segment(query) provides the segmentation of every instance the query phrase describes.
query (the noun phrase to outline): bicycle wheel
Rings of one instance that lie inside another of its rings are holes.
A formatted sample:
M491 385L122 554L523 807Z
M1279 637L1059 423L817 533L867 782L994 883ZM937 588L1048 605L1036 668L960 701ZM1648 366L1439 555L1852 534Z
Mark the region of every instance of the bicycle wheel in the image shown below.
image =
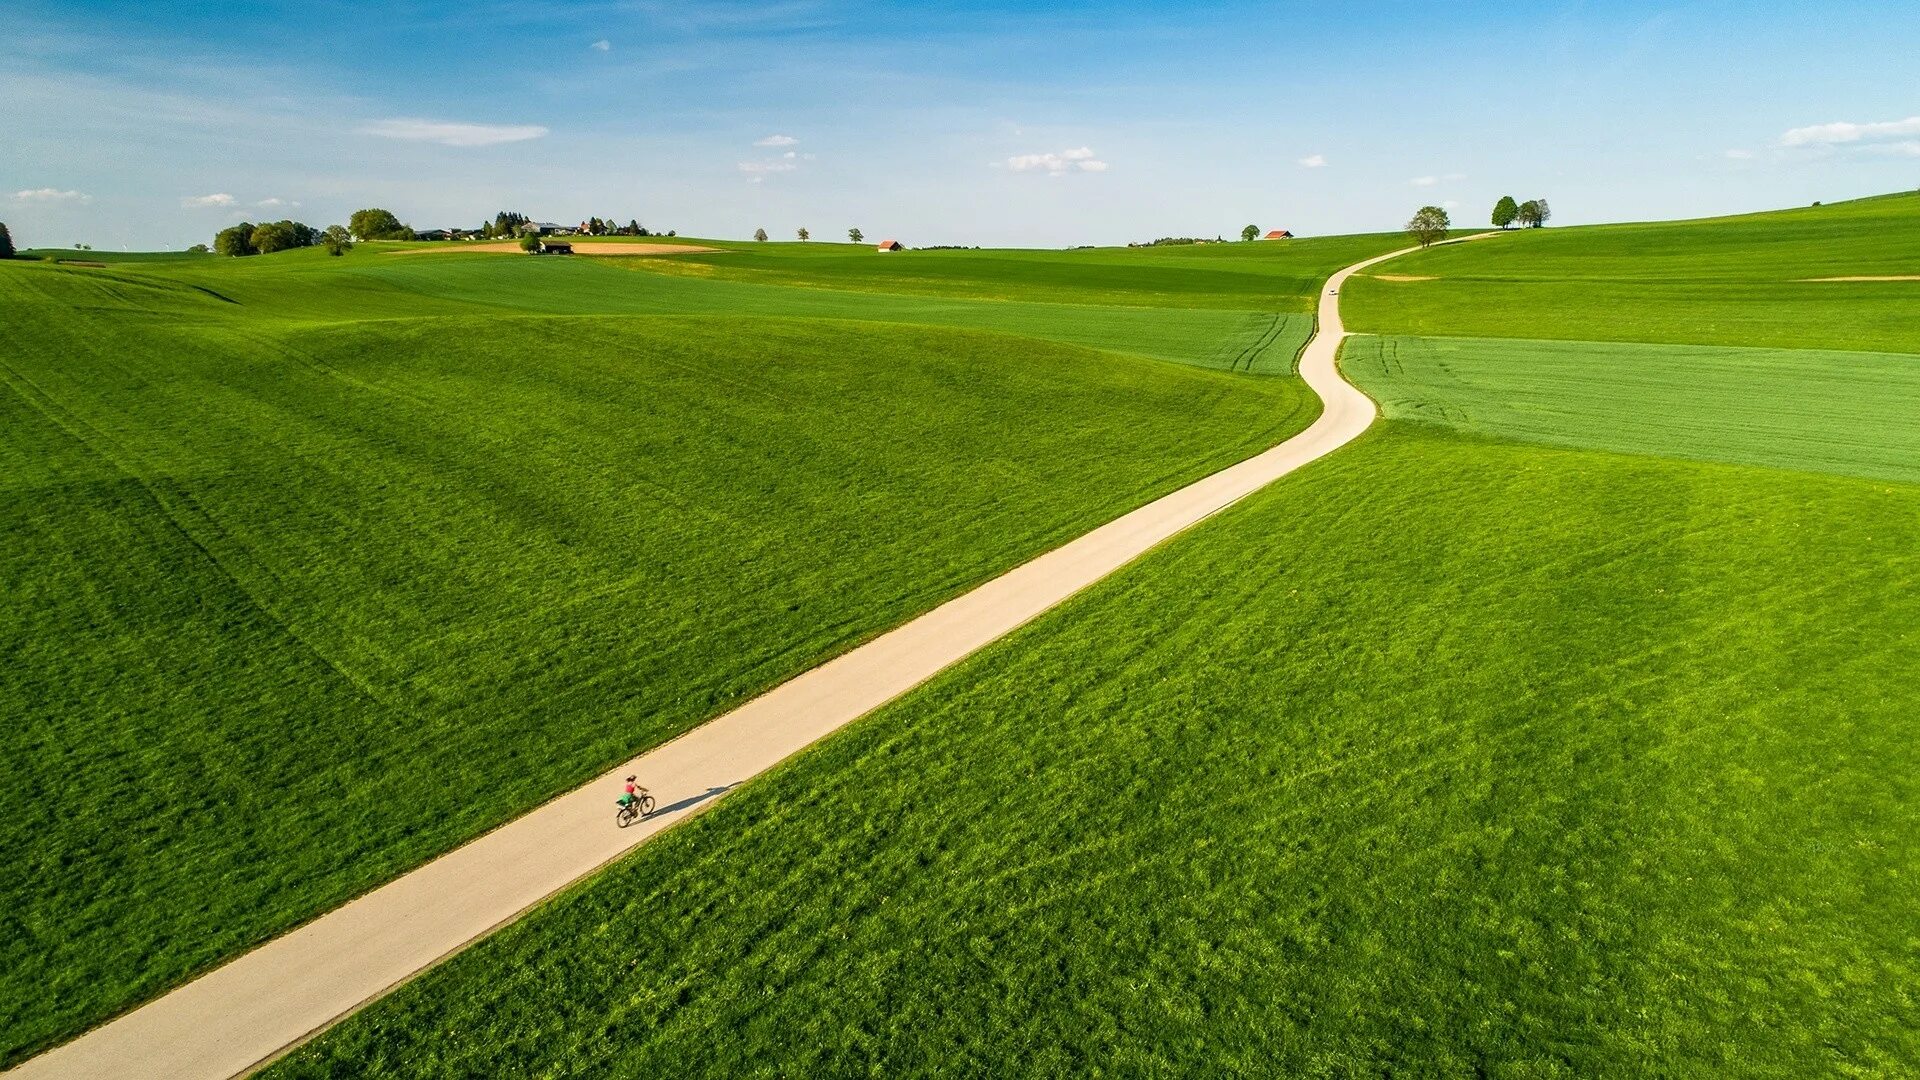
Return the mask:
M638 813L640 817L645 817L650 815L653 811L656 804L654 798L650 795L642 795L638 803Z
M629 826L635 821L637 816L634 806L630 804L621 806L616 812L616 822L619 828L625 828Z

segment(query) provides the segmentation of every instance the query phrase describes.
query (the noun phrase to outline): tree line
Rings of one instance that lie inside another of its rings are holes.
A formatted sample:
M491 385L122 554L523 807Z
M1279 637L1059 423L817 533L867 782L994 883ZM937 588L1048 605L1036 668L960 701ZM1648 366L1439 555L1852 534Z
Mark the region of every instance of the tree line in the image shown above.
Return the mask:
M1496 204L1491 215L1491 224L1502 229L1508 229L1517 225L1523 228L1541 228L1551 219L1551 209L1546 198L1534 199L1518 204L1511 195L1502 197Z

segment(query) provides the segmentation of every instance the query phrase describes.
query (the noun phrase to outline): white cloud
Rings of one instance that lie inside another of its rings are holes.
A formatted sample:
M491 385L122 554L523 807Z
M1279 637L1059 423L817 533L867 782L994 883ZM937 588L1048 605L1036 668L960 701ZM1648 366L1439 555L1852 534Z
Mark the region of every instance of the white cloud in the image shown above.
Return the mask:
M1094 151L1088 147L1079 147L1051 153L1016 155L1006 159L1005 167L1017 172L1042 172L1048 175L1059 176L1075 170L1087 172L1106 172L1110 167L1108 163L1095 157Z
M601 39L592 43L589 48L596 51L607 52L611 50L611 42L605 39Z
M1298 163L1305 168L1322 168L1327 167L1328 163L1326 157L1322 154L1314 154L1307 157L1301 158Z
M216 208L231 207L237 204L237 200L233 195L226 193L214 193L206 195L182 197L181 202L182 207L189 208Z
M1418 187L1429 187L1436 186L1440 181L1440 177L1430 175L1414 178L1411 182L1412 185Z
M1780 143L1788 147L1816 147L1900 139L1920 136L1920 115L1902 120L1865 123L1838 122L1790 129L1781 136Z
M373 122L359 129L360 133L408 141L431 142L454 147L482 147L528 140L545 136L550 129L537 125L500 125L433 121L416 118L394 118Z
M755 141L753 145L757 147L790 147L798 144L800 140L792 136L783 134L774 134Z
M269 197L252 204L257 207L264 208L288 207L297 208L302 204L297 201L287 200L276 197Z
M739 171L750 174L762 174L794 171L798 166L793 162L782 160L774 161L740 162L738 166Z
M781 155L783 159L796 159L798 156L797 152L793 151L788 151Z
M62 190L49 187L16 191L11 197L17 201L53 203L58 202L87 203L92 201L92 195L74 190Z
M1724 152L1724 157L1729 160L1752 160L1755 156L1751 151L1743 149L1730 149Z

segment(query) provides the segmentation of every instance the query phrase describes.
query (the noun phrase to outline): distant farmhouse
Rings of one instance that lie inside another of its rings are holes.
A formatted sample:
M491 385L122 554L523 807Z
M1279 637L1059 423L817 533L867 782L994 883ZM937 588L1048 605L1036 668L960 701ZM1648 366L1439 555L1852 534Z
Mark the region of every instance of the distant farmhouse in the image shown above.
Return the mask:
M1262 238L1264 240L1280 240L1293 238L1293 234L1290 231L1282 229L1275 229L1267 232Z
M896 252L904 250L904 246L896 240L890 239L885 239L877 247L878 252Z
M543 241L538 246L534 253L544 255L572 255L574 251L570 242L553 242Z
M533 226L539 235L544 236L573 231L572 227L550 222L534 222Z

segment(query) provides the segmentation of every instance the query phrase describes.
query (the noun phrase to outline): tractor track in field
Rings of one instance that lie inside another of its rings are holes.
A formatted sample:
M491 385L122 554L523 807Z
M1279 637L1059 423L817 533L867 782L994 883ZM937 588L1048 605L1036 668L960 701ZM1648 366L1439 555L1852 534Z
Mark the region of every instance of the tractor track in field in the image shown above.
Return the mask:
M1299 355L1299 373L1322 401L1322 413L1308 428L1283 442L1155 500L954 598L509 822L8 1072L22 1079L90 1077L226 1078L258 1069L629 852L643 841L709 807L735 787L920 685L1127 565L1161 543L1363 434L1378 413L1374 402L1340 375L1336 361L1346 334L1339 313L1339 289L1354 273L1417 249L1406 249L1360 262L1334 274L1319 290L1317 331ZM627 773L647 781L662 808L628 830L614 827L613 798ZM1286 320L1276 317L1252 356L1275 340Z

